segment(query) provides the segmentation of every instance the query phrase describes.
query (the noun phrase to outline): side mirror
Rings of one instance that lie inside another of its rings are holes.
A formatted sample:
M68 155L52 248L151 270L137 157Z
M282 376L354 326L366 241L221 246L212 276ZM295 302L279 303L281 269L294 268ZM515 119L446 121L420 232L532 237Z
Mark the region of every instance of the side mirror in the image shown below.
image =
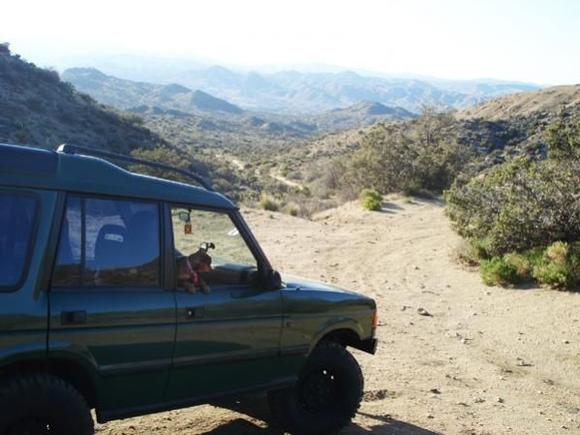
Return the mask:
M265 277L264 283L267 290L276 290L281 288L282 286L282 281L281 276L279 272L275 270L270 270L266 272Z

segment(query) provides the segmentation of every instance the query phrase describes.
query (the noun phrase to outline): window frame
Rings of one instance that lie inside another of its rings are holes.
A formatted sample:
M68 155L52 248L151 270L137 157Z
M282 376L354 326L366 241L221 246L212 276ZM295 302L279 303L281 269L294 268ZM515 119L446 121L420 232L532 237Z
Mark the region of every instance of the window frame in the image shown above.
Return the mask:
M59 224L59 234L55 249L53 266L51 272L50 287L52 291L60 291L64 292L81 290L90 292L102 290L131 291L163 291L166 287L166 280L167 272L165 269L166 245L165 238L165 215L163 207L163 202L155 199L99 194L80 192L67 192L63 204L62 214ZM158 280L157 284L153 286L147 286L138 284L108 285L87 285L83 282L86 260L86 223L85 219L86 213L86 199L148 203L156 205L158 216L158 239L159 243ZM80 199L81 205L81 247L80 270L80 281L78 285L63 286L53 284L54 272L57 266L56 262L58 255L64 220L66 216L68 201L72 197L76 197Z
M42 202L39 194L36 192L28 190L10 189L0 188L0 194L13 195L17 195L23 197L28 197L34 200L35 206L33 216L33 222L30 234L29 243L25 257L22 271L18 281L13 286L4 286L0 285L0 293L9 293L18 291L23 287L28 277L30 270L30 265L32 261L32 255L37 242L37 238L42 208Z
M265 272L272 269L271 265L243 217L238 209L227 209L216 207L206 207L202 206L176 202L165 202L165 219L167 223L167 260L170 264L167 275L169 287L177 291L177 280L175 276L175 247L173 229L173 224L170 211L174 208L182 208L200 211L217 213L228 216L232 223L238 231L256 261L257 271L260 276L264 276Z

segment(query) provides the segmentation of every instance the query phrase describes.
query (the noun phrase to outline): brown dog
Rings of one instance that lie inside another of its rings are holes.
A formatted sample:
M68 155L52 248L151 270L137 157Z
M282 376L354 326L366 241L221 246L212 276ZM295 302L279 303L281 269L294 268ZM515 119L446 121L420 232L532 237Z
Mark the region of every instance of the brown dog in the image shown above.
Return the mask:
M199 288L205 293L210 293L211 289L203 279L200 274L210 272L213 270L211 266L212 259L202 247L196 252L186 257L180 258L177 263L178 273L178 287L185 287L188 292L195 294Z

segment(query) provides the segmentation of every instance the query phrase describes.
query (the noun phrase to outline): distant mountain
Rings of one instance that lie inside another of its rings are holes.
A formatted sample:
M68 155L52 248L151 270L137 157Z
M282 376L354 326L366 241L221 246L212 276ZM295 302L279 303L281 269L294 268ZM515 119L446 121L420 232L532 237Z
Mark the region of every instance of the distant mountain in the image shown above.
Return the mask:
M64 71L62 75L62 79L73 84L80 91L88 93L100 102L122 109L129 109L144 106L152 106L164 109L177 110L190 113L209 112L216 113L242 114L242 109L221 99L199 90L193 91L181 85L173 83L163 85L126 80L107 75L94 68L72 68Z
M167 147L168 143L139 124L143 121L133 115L119 113L98 103L87 95L79 93L70 85L61 81L56 72L38 68L34 64L26 62L17 55L12 55L7 46L0 44L0 142L37 145L44 147L54 147L64 142L73 144L106 149L119 152L127 152L135 148L151 148L161 145Z
M192 90L182 85L174 83L163 85L126 80L107 75L93 68L75 68L64 71L62 77L80 90L88 93L100 102L146 116L165 116L176 118L170 123L180 129L186 124L190 130L193 126L200 131L194 134L210 144L216 142L215 138L206 137L204 131L212 135L239 132L239 139L249 134L253 143L272 142L264 136L278 136L277 140L284 138L303 138L326 132L362 127L378 121L400 121L414 116L411 112L399 107L389 107L377 102L364 101L351 106L310 115L306 114L280 114L243 110L234 105L200 90ZM221 81L236 80L236 75L223 67L213 67L214 78ZM254 87L260 86L259 77L250 74L244 79L253 83ZM154 129L168 123L157 121L152 124ZM162 131L167 132L167 126ZM255 140L260 137L264 140Z
M236 71L216 65L207 68L184 70L177 68L167 72L160 81L164 83L178 83L192 89L199 89L226 100L246 109L284 113L317 113L360 103L362 101L375 101L388 106L398 106L417 113L424 104L455 108L462 108L500 95L539 88L539 86L531 84L483 79L479 80L463 81L385 77L362 75L351 71L311 73L292 71L280 71L271 73L247 72ZM156 74L155 79L159 80L160 76Z

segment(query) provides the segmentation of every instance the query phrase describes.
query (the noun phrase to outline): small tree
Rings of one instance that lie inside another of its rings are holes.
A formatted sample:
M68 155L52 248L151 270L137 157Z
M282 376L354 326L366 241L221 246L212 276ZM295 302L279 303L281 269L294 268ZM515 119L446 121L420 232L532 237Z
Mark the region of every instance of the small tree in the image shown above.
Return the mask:
M572 120L566 120L562 115L559 120L550 125L545 132L544 137L548 145L548 155L550 159L562 160L567 159L580 159L580 119Z

